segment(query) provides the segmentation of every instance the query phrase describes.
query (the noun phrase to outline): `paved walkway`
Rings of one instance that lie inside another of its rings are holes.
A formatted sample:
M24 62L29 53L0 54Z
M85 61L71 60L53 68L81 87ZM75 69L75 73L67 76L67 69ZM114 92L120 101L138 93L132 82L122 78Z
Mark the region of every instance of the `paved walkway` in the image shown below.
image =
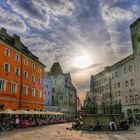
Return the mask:
M102 131L96 132L78 131L66 129L71 127L71 124L56 124L58 125L53 125L40 127L24 129L20 129L15 131L8 132L4 132L0 133L0 140L140 140L140 126L134 127L127 131L113 131L115 132L107 131Z

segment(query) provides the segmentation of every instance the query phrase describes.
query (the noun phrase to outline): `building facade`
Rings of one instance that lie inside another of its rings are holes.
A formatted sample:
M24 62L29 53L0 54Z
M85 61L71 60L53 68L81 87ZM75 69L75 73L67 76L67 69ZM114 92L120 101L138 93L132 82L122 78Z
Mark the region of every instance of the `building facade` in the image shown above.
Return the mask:
M71 117L76 115L76 105L77 107L76 99L77 97L76 90L72 83L70 73L64 74L60 65L57 61L56 63L53 64L49 73L50 78L53 84L52 93L52 104L53 106L57 106L59 110L60 111L66 114Z
M101 106L101 108L105 106L111 106L117 104L121 104L122 106L122 110L124 114L125 117L133 116L137 113L140 112L140 85L139 87L140 79L140 29L140 19L137 19L130 27L131 33L133 50L133 54L132 54L116 63L111 66L107 66L104 70L97 74L91 76L90 87L90 93L91 93L89 97L92 102L92 104L96 104L100 109ZM98 110L98 113L101 113L100 110Z
M82 108L82 104L79 97L77 97L77 117L80 117L81 116Z
M44 86L45 90L45 106L52 106L52 91L53 85L51 80L47 72L45 72L45 88Z
M11 109L16 110L20 109L29 110L43 110L44 108L44 70L45 66L39 61L38 57L37 57L31 53L25 45L21 42L20 37L14 34L12 36L8 34L4 28L1 28L0 33L0 100L1 108L6 109Z

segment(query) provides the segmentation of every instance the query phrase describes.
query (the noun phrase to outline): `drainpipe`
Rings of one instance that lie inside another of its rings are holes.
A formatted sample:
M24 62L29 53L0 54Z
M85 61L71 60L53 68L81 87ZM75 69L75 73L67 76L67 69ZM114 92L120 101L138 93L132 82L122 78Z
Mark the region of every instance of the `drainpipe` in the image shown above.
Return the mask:
M22 58L22 54L20 55L21 57L21 74L20 72L21 76L20 74L21 81L20 86L20 91L19 104L19 109L21 109L21 102L22 92L22 88L23 80L22 82L23 77L22 79L23 76L22 73L23 67Z

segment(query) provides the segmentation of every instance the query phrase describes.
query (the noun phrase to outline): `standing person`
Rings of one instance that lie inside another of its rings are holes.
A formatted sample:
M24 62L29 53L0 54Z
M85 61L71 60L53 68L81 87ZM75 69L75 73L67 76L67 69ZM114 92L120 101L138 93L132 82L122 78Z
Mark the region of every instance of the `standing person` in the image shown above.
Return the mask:
M19 128L20 122L19 117L17 115L15 122L15 127L16 129Z

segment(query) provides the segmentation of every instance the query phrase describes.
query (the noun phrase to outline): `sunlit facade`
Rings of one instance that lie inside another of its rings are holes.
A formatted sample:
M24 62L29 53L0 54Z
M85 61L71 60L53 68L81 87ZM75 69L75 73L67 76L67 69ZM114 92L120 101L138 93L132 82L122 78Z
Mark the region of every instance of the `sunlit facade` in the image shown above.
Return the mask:
M0 33L0 100L1 108L6 109L19 110L17 109L30 110L43 110L44 108L44 64L42 64L36 56L32 54L24 44L20 41L20 37L14 34L12 36L8 34L4 28L1 28Z
M140 112L140 85L139 87L140 79L140 32L139 27L140 29L140 19L137 19L130 27L131 31L132 41L133 51L134 53L116 63L111 66L105 68L104 70L97 74L91 76L90 88L90 92L92 93L90 97L94 103L95 104L99 107L110 106L117 104L121 104L122 106L122 113L123 111L125 117L134 116L135 116L136 113Z

